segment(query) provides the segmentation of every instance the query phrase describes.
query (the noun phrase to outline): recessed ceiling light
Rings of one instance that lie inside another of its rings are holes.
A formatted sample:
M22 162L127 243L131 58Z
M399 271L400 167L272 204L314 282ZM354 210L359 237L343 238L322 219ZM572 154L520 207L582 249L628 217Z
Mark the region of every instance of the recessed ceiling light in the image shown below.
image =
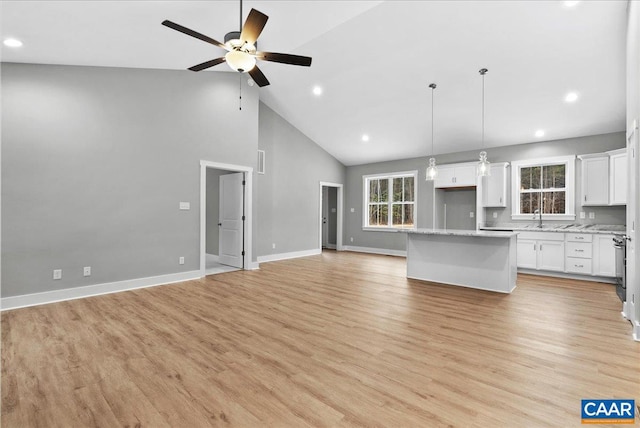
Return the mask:
M362 141L364 142L368 142L370 138L369 137L367 134L363 134L362 137Z
M15 48L20 47L24 44L21 41L13 38L8 38L3 42L5 46Z
M535 132L535 136L539 138L544 136L545 134L544 130L538 130Z
M566 0L568 1L564 1L564 5L565 7L570 8L575 6L581 1L572 1Z
M321 95L323 91L321 87L319 86L314 86L313 90L313 94L317 96Z
M575 102L578 98L578 94L574 92L571 92L566 95L565 100L567 102Z

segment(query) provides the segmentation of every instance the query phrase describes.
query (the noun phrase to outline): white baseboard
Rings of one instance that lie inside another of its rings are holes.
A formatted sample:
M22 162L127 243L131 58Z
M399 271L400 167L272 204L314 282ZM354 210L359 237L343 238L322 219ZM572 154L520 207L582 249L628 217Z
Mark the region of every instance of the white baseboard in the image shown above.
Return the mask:
M262 256L258 256L258 263L275 261L295 258L304 257L321 254L321 249L313 249L307 250L293 252L274 254Z
M206 260L214 262L219 263L219 255L217 255L206 253Z
M343 251L348 251L366 253L385 255L393 256L406 257L407 252L402 250L395 250L379 248L370 247L350 246L343 246Z
M203 278L202 271L197 270L171 274L107 283L85 286L64 289L18 296L7 297L0 299L0 311L8 310L57 302L82 298L136 289L151 287L196 279Z

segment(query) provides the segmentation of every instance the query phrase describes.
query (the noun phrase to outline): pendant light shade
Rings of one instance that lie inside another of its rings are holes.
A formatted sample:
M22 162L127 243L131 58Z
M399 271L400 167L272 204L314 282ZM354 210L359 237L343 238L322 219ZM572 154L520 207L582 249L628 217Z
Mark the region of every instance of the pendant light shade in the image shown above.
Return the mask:
M432 100L431 121L431 125L432 134L431 138L432 142L431 149L431 156L432 156L429 160L429 164L426 170L425 179L427 181L432 181L436 178L438 174L438 170L436 165L436 161L434 157L434 95L434 91L436 87L436 83L433 83L428 86L432 89Z
M484 150L485 119L485 90L484 77L488 70L486 68L482 68L479 72L482 77L482 146L482 150L479 155L479 161L477 165L477 175L481 177L486 176L490 176L491 172L490 163L487 159L487 154Z

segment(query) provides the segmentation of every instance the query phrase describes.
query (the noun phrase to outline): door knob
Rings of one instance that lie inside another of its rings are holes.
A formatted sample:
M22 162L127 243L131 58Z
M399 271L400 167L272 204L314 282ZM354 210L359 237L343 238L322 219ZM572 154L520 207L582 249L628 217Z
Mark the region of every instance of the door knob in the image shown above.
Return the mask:
M222 223L218 223L218 226L222 226Z

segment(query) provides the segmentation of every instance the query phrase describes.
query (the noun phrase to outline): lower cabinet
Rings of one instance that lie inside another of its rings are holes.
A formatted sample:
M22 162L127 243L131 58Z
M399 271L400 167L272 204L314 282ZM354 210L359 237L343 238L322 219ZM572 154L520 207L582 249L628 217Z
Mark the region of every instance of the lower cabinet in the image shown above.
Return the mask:
M578 233L541 232L522 232L518 234L517 245L517 267L526 269L562 272L584 275L606 277L615 277L615 248L613 244L613 235Z
M564 234L553 232L523 232L518 235L517 254L517 265L521 268L552 271L564 271Z

